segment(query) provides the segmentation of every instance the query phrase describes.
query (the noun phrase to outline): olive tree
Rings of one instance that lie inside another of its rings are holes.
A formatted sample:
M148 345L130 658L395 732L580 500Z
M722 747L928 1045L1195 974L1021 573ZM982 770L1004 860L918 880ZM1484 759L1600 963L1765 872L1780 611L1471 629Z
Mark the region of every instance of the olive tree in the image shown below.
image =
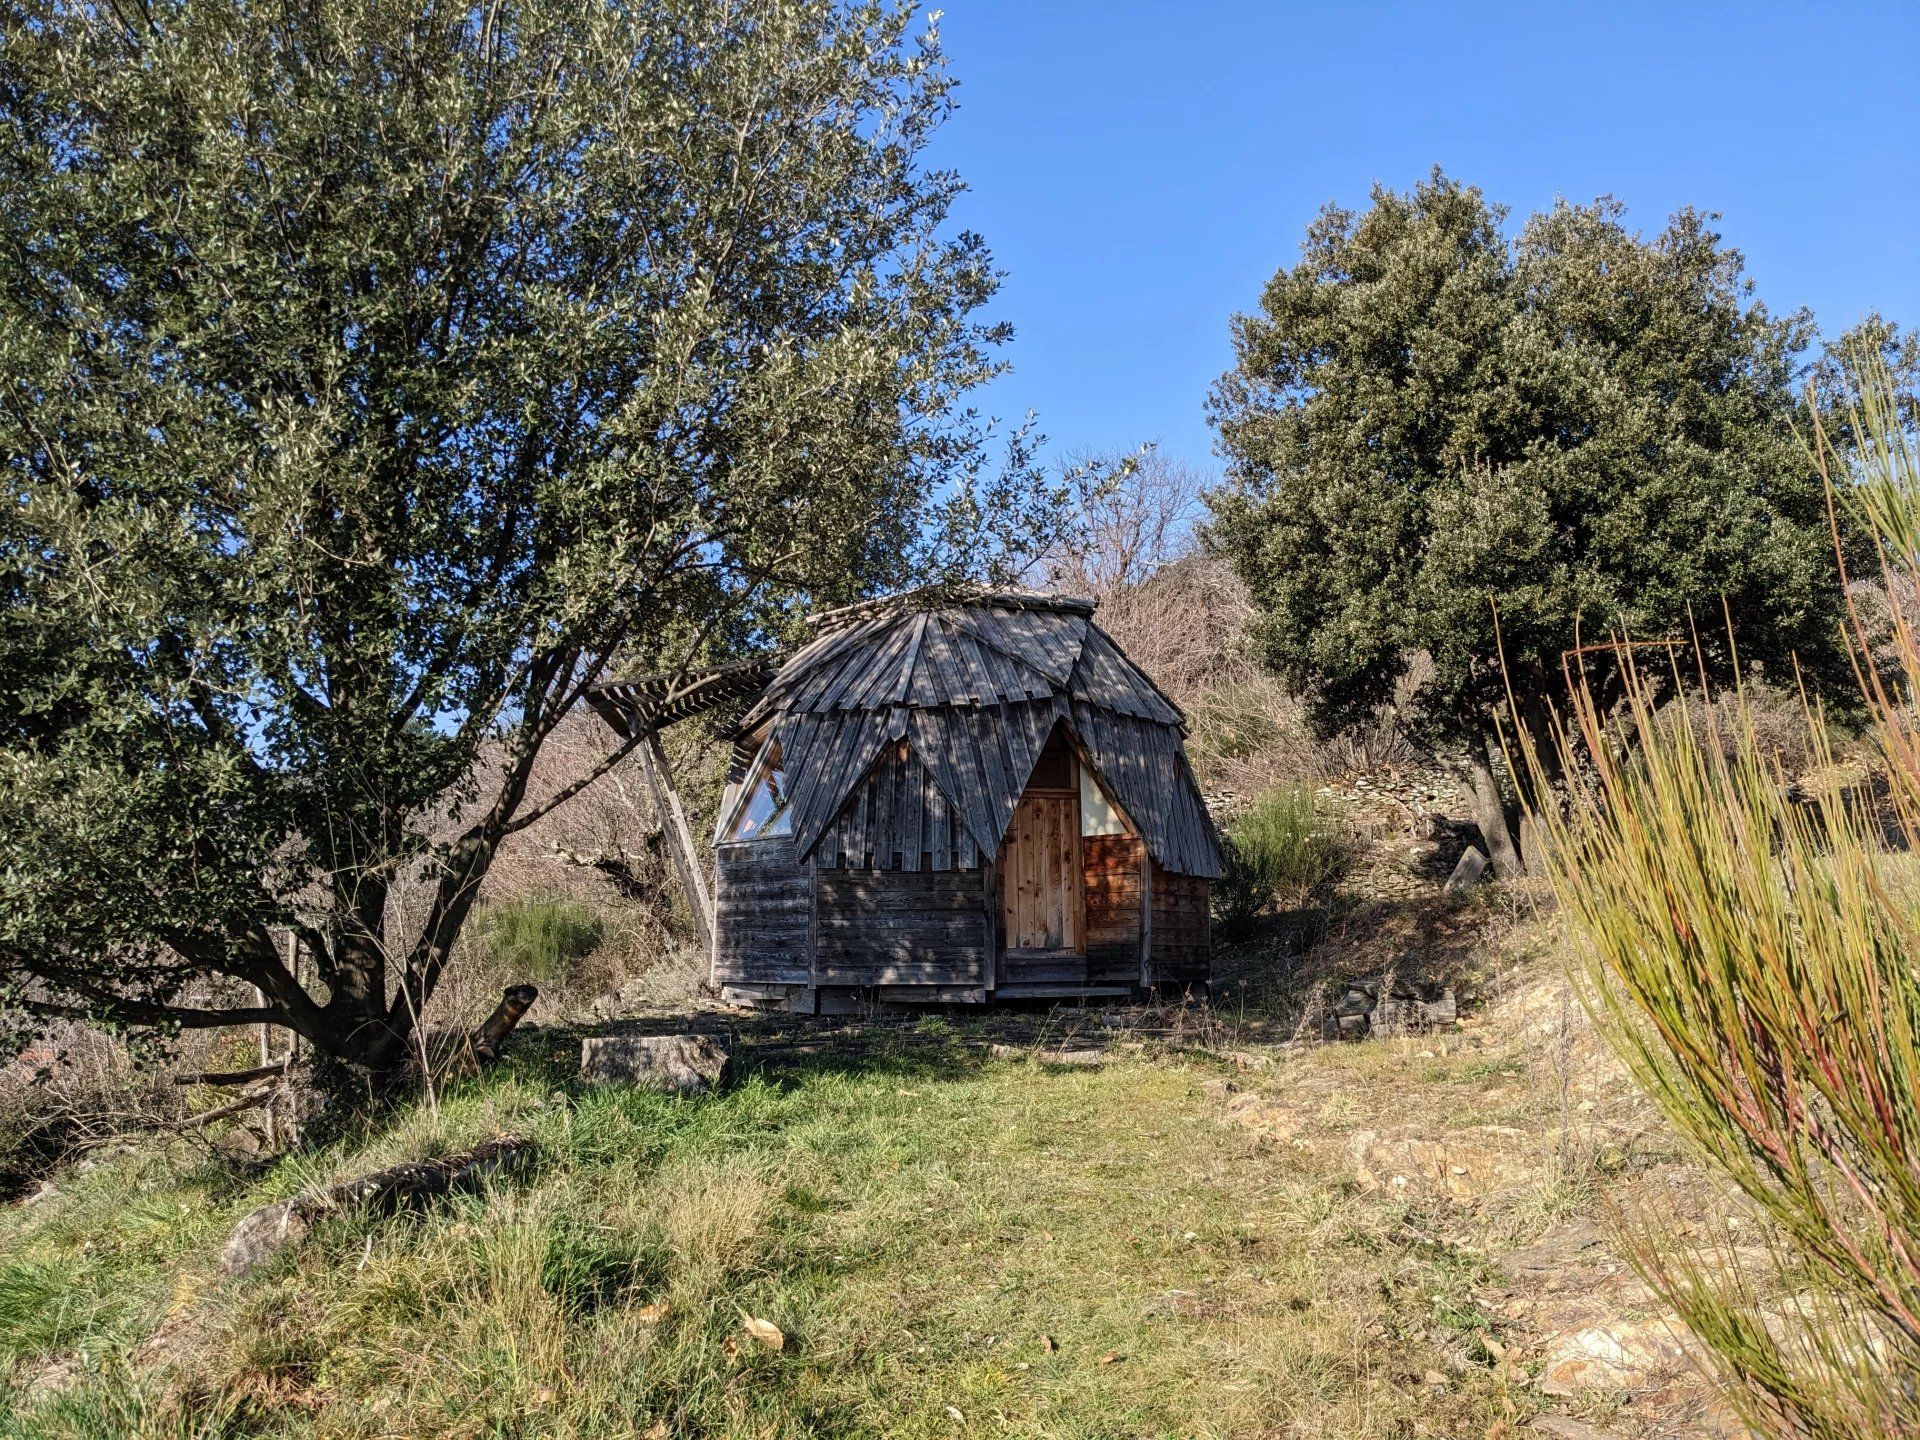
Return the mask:
M400 1059L499 846L618 761L620 750L557 793L530 793L535 756L611 659L668 665L776 636L807 598L848 599L919 574L994 563L1048 500L1018 434L1001 461L963 394L996 373L1002 331L977 318L997 279L981 240L948 224L959 180L922 162L952 94L935 32L903 7L818 0L318 0L298 6L189 0L4 0L0 57L0 452L7 474L0 547L0 983L30 1010L173 1028L272 1021L337 1058L377 1067ZM402 882L426 887L423 913L402 927L391 899Z

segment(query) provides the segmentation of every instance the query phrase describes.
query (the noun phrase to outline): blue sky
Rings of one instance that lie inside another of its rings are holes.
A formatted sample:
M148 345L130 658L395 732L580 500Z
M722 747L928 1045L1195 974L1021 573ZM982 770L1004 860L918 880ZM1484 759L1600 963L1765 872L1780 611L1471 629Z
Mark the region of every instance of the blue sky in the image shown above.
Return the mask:
M1008 276L994 312L1014 324L1013 373L986 392L983 409L1009 419L1035 409L1055 451L1159 442L1172 458L1217 469L1201 407L1213 378L1231 363L1228 316L1252 307L1266 278L1295 259L1306 223L1327 200L1362 206L1374 180L1404 190L1437 163L1522 216L1562 197L1582 202L1608 192L1628 203L1630 223L1651 233L1681 204L1715 211L1770 308L1810 307L1830 334L1872 309L1920 326L1920 6L1708 4L1359 5L1150 0L947 0L941 31L960 85L960 111L938 138L933 161L958 169L972 187L956 218L984 234Z

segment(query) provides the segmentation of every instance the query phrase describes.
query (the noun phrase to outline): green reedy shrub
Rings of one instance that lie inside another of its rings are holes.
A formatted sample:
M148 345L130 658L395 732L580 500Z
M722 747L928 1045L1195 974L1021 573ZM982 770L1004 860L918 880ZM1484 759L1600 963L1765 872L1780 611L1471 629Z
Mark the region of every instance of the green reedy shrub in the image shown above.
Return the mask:
M1289 786L1267 792L1229 826L1223 836L1226 866L1213 888L1215 909L1222 926L1229 934L1246 930L1259 916L1273 909L1297 909L1310 903L1341 875L1349 858L1349 842L1337 818L1304 786Z
M543 983L563 978L571 967L599 947L605 935L601 915L587 903L559 896L534 896L484 907L474 918L474 935L500 972Z
M1869 663L1859 670L1891 796L1890 815L1878 815L1836 786L1798 794L1753 698L1738 693L1665 724L1656 699L1681 676L1650 676L1622 649L1626 704L1616 713L1585 689L1574 692L1572 722L1559 738L1563 770L1576 777L1564 811L1544 815L1548 871L1580 953L1588 1003L1638 1078L1705 1165L1732 1183L1736 1206L1765 1237L1764 1261L1752 1263L1723 1238L1705 1243L1673 1216L1638 1215L1623 1230L1636 1266L1703 1344L1747 1422L1763 1434L1800 1437L1915 1436L1920 1428L1920 1020L1920 909L1909 877L1920 842L1920 732L1908 697L1920 691L1920 643L1909 616L1896 628L1901 676L1891 684ZM1920 567L1920 466L1887 377L1869 372L1851 431L1865 439L1844 464L1815 429L1823 467L1877 541L1892 593L1908 593ZM1818 705L1804 713L1812 764L1831 766L1832 734ZM1855 618L1854 645L1865 655L1867 634Z

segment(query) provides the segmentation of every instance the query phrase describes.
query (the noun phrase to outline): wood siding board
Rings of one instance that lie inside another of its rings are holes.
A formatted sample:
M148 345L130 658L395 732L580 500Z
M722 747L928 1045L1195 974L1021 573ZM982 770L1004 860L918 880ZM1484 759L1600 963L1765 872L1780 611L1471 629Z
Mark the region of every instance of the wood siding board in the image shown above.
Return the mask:
M833 675L807 695L807 708L821 711L842 708L842 699L860 684L862 676L868 672L891 627L889 622L875 621L868 627L857 645L851 646L834 666Z
M1121 713L1152 721L1158 724L1179 725L1180 716L1152 686L1143 673L1126 659L1108 637L1096 627L1090 630L1075 678L1085 686L1086 698Z
M876 867L883 869L893 868L898 845L900 814L899 795L900 769L890 751L875 770L879 779L876 794L878 808L873 821L873 847Z
M1055 687L1064 684L1078 658L1079 649L1085 630L1083 618L1030 611L1003 611L995 616L1001 632L1021 648L1024 658Z
M881 708L896 676L896 667L909 639L910 627L903 621L892 625L869 646L862 657L863 661L832 699L833 708L845 710L872 710Z
M955 626L952 635L952 651L955 662L955 677L963 689L962 700L973 705L991 705L999 700L997 689L980 656L978 643L963 626Z
M920 654L923 649L930 618L928 612L921 612L914 620L907 656L899 667L894 686L890 694L890 702L896 705L904 704L911 689L913 678L918 669Z
M863 692L866 681L897 632L898 622L893 619L876 619L838 665L832 681L810 696L808 708L818 710L859 708L847 703L848 696Z
M796 810L794 837L804 855L813 846L820 832L845 805L849 794L874 764L886 742L887 718L884 713L856 712L816 717L824 730L830 728L831 743L823 760L826 777L818 782L813 802L803 816Z
M1028 733L1028 704L1009 704L1000 708L997 727L1000 751L1004 755L1009 782L1022 793L1029 783L1042 746L1033 744Z
M929 830L927 843L931 866L936 870L943 871L951 868L952 838L948 805L930 769L922 765L925 776Z
M925 617L916 616L897 625L880 651L876 668L866 681L866 693L861 697L860 708L886 708L895 702L895 691L904 689L909 682L923 628L919 622Z
M912 695L915 704L932 707L945 707L954 702L948 678L951 667L951 624L948 616L943 613L932 617L923 644Z
M1152 697L1156 704L1151 718L1184 729L1185 719L1179 707L1157 684L1147 672L1132 661L1111 637L1095 623L1090 620L1088 624L1088 635L1097 634L1104 640L1121 666L1133 677L1134 683Z
M981 779L971 761L970 753L959 744L958 726L952 711L915 712L911 744L939 785L952 809L952 827L959 857L956 863L970 866L979 835L984 834L985 813Z
M955 626L943 615L937 635L931 635L925 652L931 663L934 690L940 697L940 706L949 709L968 704L968 687L965 669L958 652Z
M847 667L858 660L860 649L882 626L881 622L869 621L828 635L804 648L783 668L766 698L749 717L750 722L774 710L808 712L820 709L823 696L846 678Z
M1051 653L1032 615L1018 612L996 611L991 616L994 631L1005 647L1017 654L1029 672L1029 695L1033 698L1052 695L1058 688L1064 675L1070 672L1074 655Z
M948 792L964 816L968 829L981 853L990 855L997 842L991 830L991 802L987 792L988 781L963 711L947 710L927 718L930 732L938 737L934 742L939 748L942 761L951 768L955 788Z
M713 966L719 981L749 983L805 983L811 946L810 872L797 861L791 843L776 839L723 847L716 859L716 935Z
M922 872L911 874L899 872L821 873L818 883L817 971L822 983L867 985L892 983L981 985L988 960L985 929L978 905L980 879L976 871Z
M970 613L956 617L956 651L963 657L980 703L984 705L998 704L1009 698L1009 692L1014 688L996 650L981 638Z
M926 833L926 798L927 778L923 765L910 757L902 763L906 782L906 814L901 836L901 852L903 868L912 872L920 868Z
M1007 773L1007 763L1002 750L1002 728L994 712L969 712L961 721L969 748L977 758L982 778L981 792L988 808L987 834L990 838L982 848L997 848L1011 819L1021 786Z

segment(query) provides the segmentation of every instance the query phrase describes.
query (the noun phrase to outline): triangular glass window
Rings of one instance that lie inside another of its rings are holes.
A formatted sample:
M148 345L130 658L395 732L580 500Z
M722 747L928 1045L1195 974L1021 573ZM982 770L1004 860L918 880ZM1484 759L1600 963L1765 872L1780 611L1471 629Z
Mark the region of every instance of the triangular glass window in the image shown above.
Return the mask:
M723 838L727 841L741 841L788 836L791 832L791 816L778 742L770 740L756 759L748 775L731 824Z

